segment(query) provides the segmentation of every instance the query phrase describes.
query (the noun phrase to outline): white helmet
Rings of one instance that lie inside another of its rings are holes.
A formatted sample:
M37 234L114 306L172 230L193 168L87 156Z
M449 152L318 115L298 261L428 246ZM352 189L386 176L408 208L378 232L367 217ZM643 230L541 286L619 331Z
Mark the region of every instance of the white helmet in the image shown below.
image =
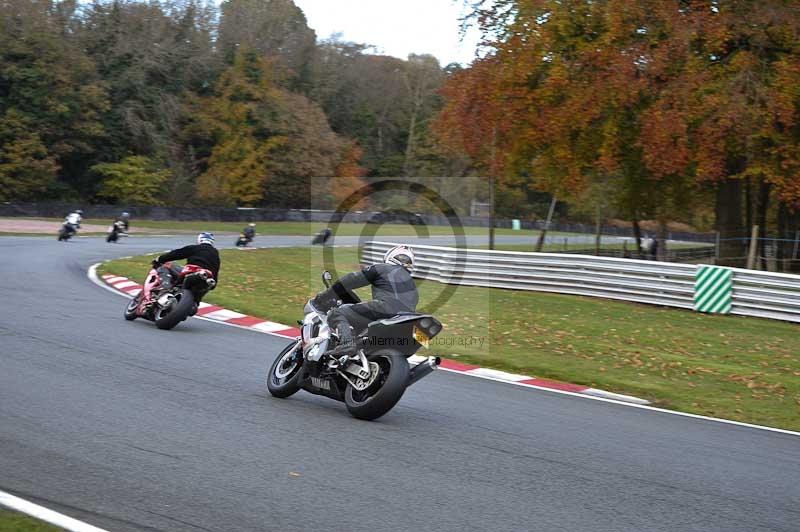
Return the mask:
M399 245L392 248L386 252L383 258L384 263L400 265L410 271L413 269L415 257L413 251L410 247L403 245Z
M214 235L208 232L204 232L197 235L197 244L207 244L214 245Z

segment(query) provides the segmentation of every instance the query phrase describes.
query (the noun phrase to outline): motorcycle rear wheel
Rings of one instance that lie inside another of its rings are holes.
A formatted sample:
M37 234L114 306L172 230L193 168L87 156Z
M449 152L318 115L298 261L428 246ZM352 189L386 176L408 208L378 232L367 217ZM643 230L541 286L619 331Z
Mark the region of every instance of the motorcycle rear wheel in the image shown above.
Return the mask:
M188 317L194 305L194 297L191 290L183 289L175 294L176 301L170 306L167 312L163 312L166 309L158 308L154 315L154 322L159 329L168 330L173 328L179 323Z
M381 350L368 357L369 361L378 363L380 373L374 383L364 391L357 391L352 385L348 384L344 395L345 403L349 413L355 418L365 420L374 420L384 415L395 406L405 392L409 377L409 365L406 357L393 350Z
M303 355L300 342L296 341L287 346L281 353L277 355L270 368L266 376L266 382L268 390L274 397L283 398L287 398L300 390L299 379L302 372Z

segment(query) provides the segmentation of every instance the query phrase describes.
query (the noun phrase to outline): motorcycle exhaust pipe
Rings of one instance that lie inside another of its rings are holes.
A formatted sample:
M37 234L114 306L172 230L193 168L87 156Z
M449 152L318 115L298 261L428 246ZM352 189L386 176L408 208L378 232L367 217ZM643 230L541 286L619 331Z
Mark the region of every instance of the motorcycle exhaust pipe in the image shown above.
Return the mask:
M412 385L435 370L441 362L441 358L437 356L435 357L429 357L424 361L410 369L409 380L408 386Z

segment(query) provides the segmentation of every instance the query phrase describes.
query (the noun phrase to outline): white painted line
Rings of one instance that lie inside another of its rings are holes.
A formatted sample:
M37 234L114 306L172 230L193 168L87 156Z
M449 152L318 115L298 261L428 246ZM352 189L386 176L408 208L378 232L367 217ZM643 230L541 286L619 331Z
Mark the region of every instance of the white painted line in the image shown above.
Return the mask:
M132 299L134 296L128 294L117 290L110 285L100 279L97 274L97 268L103 263L96 263L89 268L87 272L87 277L95 284L108 291L118 295Z
M136 289L126 291L126 293L134 297L141 293L142 289L138 288L134 288Z
M130 280L124 277L120 277L112 276L113 277L106 278L104 277L107 283L114 284L114 283L127 281Z
M800 432L730 420L664 409L650 406L631 403L619 400L593 396L578 392L572 392L521 382L516 382L504 380L457 370L440 367L441 371L454 373L507 384L540 390L553 393L571 396L583 399L615 404L623 406L657 412L672 415L691 418L725 424L744 427L795 436L800 436Z
M268 321L251 326L251 328L259 330L265 332L273 332L290 329L289 326L274 322Z
M112 283L115 288L119 290L123 290L126 288L134 287L138 287L138 283L137 283L133 281L127 280L122 282Z
M0 490L0 505L7 507L11 509L31 516L54 525L70 532L109 532L104 530L67 516L15 496Z
M464 372L473 375L488 377L494 379L504 381L516 382L531 379L532 377L504 372L487 368L478 368Z
M441 371L449 372L528 388L585 399L615 404L631 408L635 408L672 415L737 426L796 436L800 436L800 432L776 428L688 413L675 411L603 397L597 397L589 394L572 392L519 382L496 378L486 375L449 369L439 367ZM89 268L87 275L92 282L114 293L128 297L133 297L116 290L98 278L96 270L101 263L96 263ZM207 320L215 323L219 323L224 325L271 335L281 338L289 339L288 337L263 330L259 330L255 327L248 327L216 320ZM204 320L204 317L196 316L193 318Z
M232 319L244 317L246 315L225 309L220 310L214 311L203 315L204 318L215 320L226 321Z
M649 404L649 402L643 399L637 397L611 392L604 390L591 388L587 388L579 393L596 397L601 397L623 401L625 402L643 405Z

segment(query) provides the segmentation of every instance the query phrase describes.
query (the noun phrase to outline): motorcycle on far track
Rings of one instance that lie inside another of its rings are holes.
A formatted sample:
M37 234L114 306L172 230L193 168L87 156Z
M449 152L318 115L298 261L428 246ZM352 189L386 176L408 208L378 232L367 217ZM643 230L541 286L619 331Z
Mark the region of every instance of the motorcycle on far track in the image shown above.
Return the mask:
M238 238L234 244L238 247L246 247L253 241L253 237L249 237L244 233L240 233L239 237Z
M327 323L327 313L317 310L310 300L305 306L301 335L276 356L266 376L267 388L272 395L279 398L289 397L301 389L345 403L347 409L353 417L365 420L374 420L385 414L395 406L409 386L435 370L441 361L438 357L431 357L411 368L407 360L442 331L442 324L431 315L415 313L401 313L396 316L371 322L364 331L356 331L356 343L359 347L355 355L337 358L326 353L336 345L336 336ZM350 292L348 300L339 300L335 304L358 303L359 297ZM323 282L330 288L331 274L326 271L323 275Z
M125 230L125 226L124 222L120 221L115 221L109 228L107 232L106 242L110 243L114 243L118 242L119 238L128 236L128 234Z
M142 289L127 305L124 312L125 319L131 321L140 317L154 322L159 329L169 330L196 313L199 304L203 296L217 284L211 271L192 264L184 266L176 276L165 285L165 276L173 276L167 271L172 266L168 263L157 269L154 265L147 275Z

